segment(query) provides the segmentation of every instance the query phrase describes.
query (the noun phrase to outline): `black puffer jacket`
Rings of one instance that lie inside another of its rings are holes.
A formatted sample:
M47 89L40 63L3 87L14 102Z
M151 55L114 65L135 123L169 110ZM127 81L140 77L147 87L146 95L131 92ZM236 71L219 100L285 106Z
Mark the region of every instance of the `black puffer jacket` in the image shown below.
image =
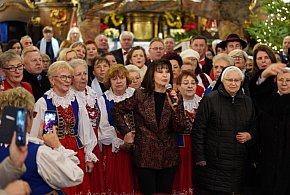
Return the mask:
M242 191L242 184L244 176L244 171L247 155L247 147L254 141L252 140L244 144L238 143L236 136L237 132L249 132L254 139L255 130L254 119L255 121L254 107L250 97L243 94L240 89L235 97L231 97L225 90L222 83L218 89L204 97L199 107L192 132L194 160L195 162L206 161L207 165L203 167L198 166L194 167L193 176L197 185L203 188L210 190L229 193L233 192L238 193Z

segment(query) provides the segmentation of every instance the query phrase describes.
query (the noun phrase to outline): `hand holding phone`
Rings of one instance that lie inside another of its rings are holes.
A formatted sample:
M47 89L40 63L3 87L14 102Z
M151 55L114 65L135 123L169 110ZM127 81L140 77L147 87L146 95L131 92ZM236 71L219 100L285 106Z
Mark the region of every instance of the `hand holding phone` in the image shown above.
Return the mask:
M46 134L52 131L53 131L53 126L55 125L56 127L57 123L57 113L54 111L46 111L44 117L43 133L44 134Z
M10 144L14 131L16 131L16 145L18 146L22 146L26 145L26 128L27 114L27 110L24 108L20 108L16 107L6 106L3 111L2 120L1 118L0 138L0 143Z
M18 146L22 146L26 145L26 128L27 114L27 110L23 108L17 110L16 123L16 145Z
M26 159L28 152L27 145L23 146L19 146L19 148L16 144L16 132L14 132L10 146L9 145L10 158L14 165L19 168L23 168L22 167Z

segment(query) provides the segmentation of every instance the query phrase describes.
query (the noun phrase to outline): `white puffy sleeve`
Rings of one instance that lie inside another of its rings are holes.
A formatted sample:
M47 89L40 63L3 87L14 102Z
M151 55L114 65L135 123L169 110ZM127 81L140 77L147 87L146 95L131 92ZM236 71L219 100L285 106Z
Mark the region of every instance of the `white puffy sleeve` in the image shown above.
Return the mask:
M57 149L53 149L45 145L39 147L36 158L37 165L39 174L49 186L55 189L61 189L67 187L75 186L82 183L84 174L81 168L77 165L79 162L78 158L75 156L76 152L66 149L62 146Z
M44 116L44 114L47 109L47 107L45 99L42 97L35 103L33 113L34 116L30 133L31 138L32 137L38 137L39 133L42 128Z
M118 138L114 127L110 125L108 118L108 115L106 107L105 100L103 96L102 96L98 99L98 103L101 113L100 122L98 130L98 134L99 142L104 145L111 145L112 143L112 152L117 152L119 149L120 145L121 145L125 144L123 140Z
M98 141L91 124L90 121L87 111L84 105L80 104L79 105L79 117L78 132L82 142L84 145L85 157L85 161L88 162L94 162L98 161L98 159L94 153L93 155L93 150L97 144Z

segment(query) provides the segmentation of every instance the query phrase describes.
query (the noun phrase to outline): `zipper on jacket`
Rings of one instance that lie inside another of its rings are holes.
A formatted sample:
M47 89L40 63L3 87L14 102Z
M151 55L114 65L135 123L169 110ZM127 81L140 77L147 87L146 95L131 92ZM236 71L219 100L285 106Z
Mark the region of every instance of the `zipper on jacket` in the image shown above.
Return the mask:
M235 96L232 96L232 103L236 102L235 101L234 98L235 100Z

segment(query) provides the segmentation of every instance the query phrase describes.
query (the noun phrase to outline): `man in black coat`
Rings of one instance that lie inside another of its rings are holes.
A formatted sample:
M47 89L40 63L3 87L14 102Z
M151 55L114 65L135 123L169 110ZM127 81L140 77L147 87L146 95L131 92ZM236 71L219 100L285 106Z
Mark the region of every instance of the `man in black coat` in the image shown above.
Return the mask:
M125 65L128 52L129 52L133 45L134 35L132 32L127 31L123 31L120 35L119 41L120 39L121 48L110 52L115 56L118 64L123 64Z
M40 52L37 47L33 46L29 46L23 50L22 55L23 60L25 69L23 73L23 77L22 81L27 82L32 86L33 95L36 101L41 97L42 97L44 93L50 89L50 84L45 72L43 71L43 67L41 61L42 59L40 55Z

